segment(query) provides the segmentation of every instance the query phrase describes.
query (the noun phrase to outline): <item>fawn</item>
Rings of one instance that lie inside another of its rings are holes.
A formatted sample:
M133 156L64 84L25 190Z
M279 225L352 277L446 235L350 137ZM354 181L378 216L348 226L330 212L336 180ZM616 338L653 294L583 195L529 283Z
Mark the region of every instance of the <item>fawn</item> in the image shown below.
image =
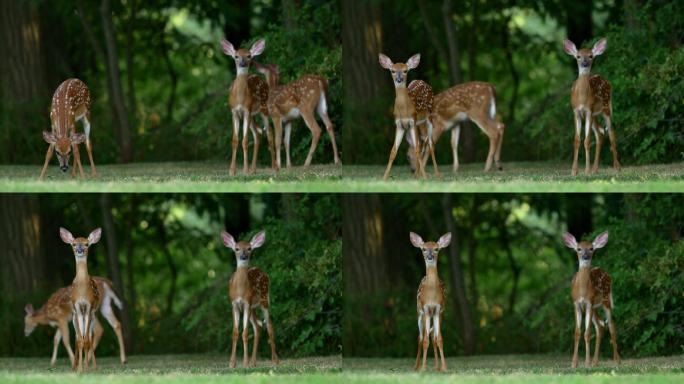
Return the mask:
M233 125L232 148L232 154L230 172L231 177L236 174L236 160L240 130L240 119L243 119L242 128L243 172L252 174L256 171L256 163L260 141L258 131L253 123L252 116L260 115L262 119L269 143L269 149L273 154L272 137L268 127L268 114L267 103L269 92L268 85L259 75L249 74L249 67L253 58L261 54L265 48L265 39L258 39L249 50L243 48L236 50L228 40L222 39L221 43L223 52L234 59L237 74L230 88L228 103L232 114ZM254 140L254 150L251 167L248 172L248 129L252 132Z
M487 136L490 144L484 170L489 172L494 162L497 169L502 170L500 155L505 127L496 111L496 94L495 87L491 84L483 82L469 82L454 86L436 95L434 99L430 120L433 125L431 133L421 131L422 141L436 143L444 132L451 130L451 144L453 160L452 172L456 172L459 168L458 151L461 123L467 120L474 122ZM409 156L410 163L415 164L414 156ZM428 154L423 154L424 162Z
M425 177L424 165L420 160L420 142L416 131L419 124L426 124L429 132L432 132L432 124L429 117L433 107L433 94L431 86L422 80L414 80L406 87L407 73L418 66L420 62L420 54L415 54L405 63L394 63L385 55L381 53L379 57L380 66L390 71L395 88L395 100L393 112L396 128L394 141L386 170L383 177L384 180L388 180L392 165L406 130L410 131L407 137L409 148L413 150L415 158L419 160L415 172L417 177ZM439 174L434 156L432 141L428 139L428 148L431 154L436 174Z
M426 242L417 234L411 231L410 240L413 246L420 249L425 262L426 274L421 281L417 293L418 331L419 330L417 355L414 369L418 371L422 348L422 362L421 371L426 370L427 354L430 332L433 336L433 347L435 358L435 368L438 368L438 349L441 361L440 371L447 371L443 348L443 339L441 331L441 326L445 302L445 288L444 283L438 276L437 270L438 252L449 245L451 240L451 233L447 233L441 236L437 242Z
M586 164L585 168L585 175L590 173L590 127L592 128L597 141L594 163L591 172L594 173L598 171L601 146L604 139L604 134L607 130L610 141L613 160L613 168L619 172L620 166L616 144L616 139L612 124L612 101L611 97L612 89L610 83L604 78L599 75L591 75L590 71L594 58L600 55L606 50L607 40L603 38L594 44L591 50L587 49L578 50L573 42L567 39L564 40L564 51L575 58L578 66L578 77L573 85L571 95L571 104L573 109L575 122L574 154L573 158L572 175L576 175L578 171L578 159L582 122L584 117L585 137L584 143ZM605 129L600 128L596 119L597 115L602 115L605 122Z
M91 101L89 89L85 83L78 79L70 78L61 83L53 95L50 115L52 131L43 131L43 138L49 145L45 158L45 162L38 179L43 179L53 152L56 152L60 168L65 173L69 167L69 158L73 148L74 162L71 176L75 176L77 165L82 179L85 173L81 164L78 144L85 142L93 177L97 176L92 154L92 144L90 140L90 109ZM76 132L75 122L79 120L83 122L84 134Z
M262 64L255 62L256 69L266 76L269 87L268 110L275 128L276 169L280 169L280 151L283 133L283 124L285 124L284 136L287 168L291 168L290 143L292 120L301 117L312 134L312 143L303 167L308 167L312 161L314 152L317 146L322 131L315 118L315 112L322 119L333 147L334 164L338 165L342 162L339 156L333 126L328 114L327 94L328 90L328 80L322 76L307 74L285 85L279 85L279 69L277 65L271 64Z
M50 364L55 366L60 339L66 349L72 366L74 362L74 355L70 346L68 322L72 317L71 292L71 285L59 289L51 295L45 304L39 310L34 310L33 305L29 303L25 307L25 336L29 336L37 325L48 325L57 329L53 340L53 352ZM113 283L108 279L101 277L93 277L99 291L104 293L100 311L115 332L118 340L120 351L120 358L122 365L127 362L120 323L113 311L111 302L120 309L124 307L113 289ZM93 317L94 335L92 354L88 356L91 360L104 330L96 317Z
M231 301L233 316L232 347L230 362L230 368L236 368L236 351L238 339L238 331L240 319L240 312L242 312L243 322L243 329L242 336L244 357L243 358L243 367L256 366L256 361L260 334L263 324L267 328L271 350L271 359L273 364L278 364L278 356L276 352L273 327L269 314L270 303L269 288L270 282L266 273L255 267L250 267L249 263L253 250L262 246L265 240L265 231L258 232L249 242L243 241L236 242L228 232L222 230L221 237L224 245L234 251L237 263L237 267L229 282L229 296ZM249 326L248 321L252 325L254 333L253 349L251 359L248 365L248 332ZM256 308L261 308L263 315L263 322L258 320L255 312Z
M76 276L71 286L72 321L76 332L76 342L77 358L71 366L81 372L88 369L88 357L93 349L93 337L95 313L100 307L104 293L100 291L96 282L88 273L87 260L89 247L99 241L101 236L101 229L97 228L90 233L87 238L74 238L70 232L64 228L60 228L60 236L63 241L71 246L76 260ZM93 353L92 358L94 369L96 366L96 361Z
M584 335L586 356L585 361L585 368L590 366L590 341L591 333L590 324L593 322L597 335L593 361L593 365L597 365L599 360L600 345L606 323L609 328L613 350L613 360L620 363L620 356L618 351L616 330L612 314L614 306L611 286L613 282L606 272L597 267L591 267L591 263L595 250L604 247L608 240L608 232L601 233L591 242L582 241L578 243L573 235L566 232L563 236L564 243L568 247L576 251L579 263L579 269L572 281L572 297L575 308L575 320L576 318L574 349L572 367L576 369L578 362L578 352L580 337L580 329L582 321L582 314L584 310L585 331ZM598 316L595 309L603 307L606 318L604 323Z

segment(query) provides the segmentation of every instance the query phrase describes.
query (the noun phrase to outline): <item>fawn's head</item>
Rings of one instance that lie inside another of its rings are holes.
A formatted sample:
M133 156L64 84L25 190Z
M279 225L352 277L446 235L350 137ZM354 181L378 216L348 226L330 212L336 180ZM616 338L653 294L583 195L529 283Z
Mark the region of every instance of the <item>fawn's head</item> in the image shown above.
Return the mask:
M249 50L241 48L236 50L228 40L222 38L221 44L224 54L232 57L235 61L238 74L246 74L253 58L261 54L265 48L265 39L258 39L251 47Z
M63 241L71 246L75 256L77 262L82 261L86 261L88 254L88 249L90 245L95 244L100 240L101 234L101 228L97 228L90 233L87 238L80 237L75 239L70 232L64 228L60 228L60 236Z
M415 68L419 65L420 59L420 54L416 54L411 57L406 63L393 63L388 56L380 53L379 58L380 65L384 68L390 71L395 87L406 87L407 78L407 74L410 70Z
M604 247L608 240L608 232L606 231L598 235L592 242L582 241L578 243L573 235L568 232L563 234L563 239L566 246L576 251L580 267L590 267L595 250Z
M590 72L593 61L595 57L602 54L605 50L607 45L607 40L604 38L599 39L590 50L585 48L578 50L573 42L568 39L564 39L564 49L567 54L575 57L580 74L586 74Z
M59 137L54 134L54 132L48 131L43 131L43 137L46 142L53 146L59 162L60 169L65 173L69 167L69 160L73 144L76 145L83 143L87 137L82 133L74 133L69 136Z
M268 86L273 90L279 85L280 71L278 65L274 64L262 64L254 60L254 64L257 71L262 74L266 77Z
M265 232L261 231L254 235L250 241L242 241L236 242L232 235L225 231L221 231L221 237L224 245L234 251L238 267L245 267L249 265L249 261L253 250L262 246L265 240Z
M38 324L38 321L35 319L34 314L35 312L32 304L30 303L24 307L25 312L25 316L24 321L25 325L24 330L25 336L27 337L31 334Z
M449 245L451 240L451 233L449 232L441 236L437 242L424 242L422 238L417 234L413 232L410 232L410 240L413 246L420 249L425 261L426 267L432 267L437 265L439 251Z

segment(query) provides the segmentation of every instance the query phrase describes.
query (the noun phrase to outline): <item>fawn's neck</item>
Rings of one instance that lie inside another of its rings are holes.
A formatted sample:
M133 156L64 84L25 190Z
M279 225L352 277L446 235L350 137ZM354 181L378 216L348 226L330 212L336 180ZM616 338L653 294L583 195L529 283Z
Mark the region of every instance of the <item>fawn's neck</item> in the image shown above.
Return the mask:
M576 283L581 297L584 297L589 287L590 283L590 265L583 265L581 264L577 273L577 278Z
M44 306L34 312L31 317L36 323L44 325L49 323L50 321L47 316L46 310L45 306Z
M426 269L427 284L435 283L439 282L439 279L436 266L427 266Z
M74 280L75 281L84 281L89 279L90 278L88 272L87 263L88 262L84 260L82 261L77 261L76 264L76 276Z

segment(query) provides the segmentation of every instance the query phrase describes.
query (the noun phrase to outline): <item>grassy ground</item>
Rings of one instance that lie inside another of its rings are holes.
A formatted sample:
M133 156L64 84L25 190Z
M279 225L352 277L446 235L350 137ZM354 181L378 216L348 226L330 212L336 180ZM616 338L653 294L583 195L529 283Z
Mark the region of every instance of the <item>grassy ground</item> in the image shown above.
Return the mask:
M414 192L680 192L684 190L684 163L641 166L623 166L620 172L615 172L609 167L602 167L597 174L585 176L582 172L576 177L571 176L571 163L520 162L516 163L503 163L504 171L483 172L483 163L461 165L457 173L452 173L450 164L440 166L442 178L435 178L431 164L427 169L428 181L417 181L407 166L393 166L388 183L381 180L386 166L343 166L342 178L351 179L344 184L349 192L358 192L362 191L379 192L409 191Z
M277 173L265 168L260 168L256 175L245 175L240 172L237 177L229 177L227 163L186 162L182 163L139 163L124 165L106 165L98 166L99 177L95 179L76 180L60 172L54 164L50 167L45 181L36 180L41 166L0 166L0 192L246 192L329 192L333 193L356 192L679 192L684 191L684 163L643 166L626 166L618 174L607 167L602 168L597 175L571 177L569 164L538 162L504 163L504 171L483 172L481 163L463 165L457 173L452 173L450 166L442 165L442 178L434 178L429 167L429 179L422 181L415 180L407 166L394 166L390 181L382 181L384 166L353 166L315 165L308 168L297 167Z
M138 163L123 165L97 165L98 177L93 179L89 175L89 167L83 166L87 176L86 180L72 179L70 174L63 174L57 166L51 165L43 182L38 180L40 166L33 165L15 166L0 166L0 192L187 192L322 192L341 188L341 167L332 165L313 165L309 168L295 167L275 173L269 168L260 168L255 175L244 175L239 168L237 176L233 177L229 176L229 165L224 163L184 162L182 163Z
M147 383L231 383L235 382L254 383L393 383L482 383L497 382L530 384L542 383L628 383L642 384L684 382L684 356L663 357L625 360L619 366L604 360L597 368L571 370L569 356L530 355L486 356L447 359L449 370L446 374L435 372L431 365L427 373L419 374L412 372L413 359L342 359L338 357L321 357L284 360L274 369L267 360L261 361L255 369L240 369L232 370L227 367L227 356L203 355L167 355L163 356L132 356L126 366L119 365L117 358L100 358L98 371L80 376L70 372L65 359L58 360L58 368L48 368L48 358L12 358L0 359L0 383Z

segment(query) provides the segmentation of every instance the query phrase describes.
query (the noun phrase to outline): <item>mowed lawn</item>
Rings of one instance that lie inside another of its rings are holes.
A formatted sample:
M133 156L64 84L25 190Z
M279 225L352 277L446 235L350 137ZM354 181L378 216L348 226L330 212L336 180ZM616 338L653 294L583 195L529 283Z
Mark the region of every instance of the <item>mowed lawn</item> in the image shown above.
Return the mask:
M421 374L413 372L413 359L343 359L339 356L284 359L278 367L272 367L267 359L261 360L255 369L231 369L227 367L227 355L163 355L159 356L131 356L127 365L121 366L116 358L100 358L98 369L90 373L79 375L72 373L65 358L60 359L56 368L49 368L49 356L42 358L0 358L0 383L162 383L166 384L185 383L420 383L579 383L672 383L684 381L684 356L661 357L625 360L618 366L606 360L597 368L572 370L569 356L529 355L486 356L448 359L449 373L440 373L433 370L431 358L429 371Z
M244 175L240 166L236 177L229 176L229 163L185 162L169 162L167 163L141 163L106 165L97 165L98 176L91 179L89 166L84 166L86 179L72 178L69 170L67 174L61 172L56 165L51 164L44 180L37 180L42 166L36 165L8 166L0 166L0 192L190 192L323 192L342 189L341 174L342 167L331 164L315 164L307 168L299 166L275 172L268 168L259 168L254 175Z
M601 167L597 173L585 176L582 168L577 176L571 176L571 163L531 162L510 162L503 164L503 171L495 170L484 173L484 163L462 164L457 172L452 172L451 164L440 164L441 177L435 177L431 163L426 169L428 180L417 180L408 166L393 166L388 182L381 180L386 166L380 165L348 166L343 167L342 177L349 181L345 183L348 192L393 192L398 191L409 192L679 192L684 191L684 163L679 163L639 166L623 166L618 173L608 166Z
M407 166L393 166L390 180L382 181L384 166L380 165L359 166L323 164L315 164L307 168L299 166L276 173L268 168L260 168L255 175L246 175L239 171L236 177L229 176L227 163L185 162L137 163L122 165L99 165L97 178L74 179L68 174L62 174L55 165L51 165L44 181L37 180L40 169L40 165L0 166L0 192L248 192L323 192L334 193L357 192L679 192L684 191L684 163L679 163L643 166L626 166L618 173L607 167L601 168L598 174L586 176L581 174L576 177L570 176L570 164L541 162L504 163L504 171L483 172L481 163L462 165L458 172L452 173L449 165L441 165L442 177L435 178L429 166L427 180L416 180Z

